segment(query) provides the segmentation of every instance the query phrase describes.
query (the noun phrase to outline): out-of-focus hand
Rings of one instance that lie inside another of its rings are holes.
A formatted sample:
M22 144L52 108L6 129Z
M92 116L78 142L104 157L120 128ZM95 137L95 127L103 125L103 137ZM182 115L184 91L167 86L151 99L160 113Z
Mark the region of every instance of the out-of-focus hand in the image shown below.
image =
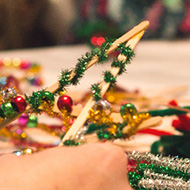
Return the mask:
M4 156L0 159L4 162L3 171L8 173L7 180L4 174L4 180L0 179L2 189L13 189L42 190L113 190L131 190L127 177L127 157L122 149L113 145L100 143L84 145L77 147L59 147L46 150L32 155L19 157L11 156ZM6 172L6 166L8 170ZM11 167L9 167L11 162Z

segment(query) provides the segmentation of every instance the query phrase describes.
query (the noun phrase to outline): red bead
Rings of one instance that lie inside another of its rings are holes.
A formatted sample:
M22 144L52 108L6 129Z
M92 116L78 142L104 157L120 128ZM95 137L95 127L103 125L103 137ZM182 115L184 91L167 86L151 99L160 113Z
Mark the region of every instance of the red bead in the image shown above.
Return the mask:
M1 59L0 61L0 67L4 66L3 65L3 61Z
M28 69L29 65L30 64L26 61L22 60L21 65L20 63L20 68L24 70L24 69Z
M19 112L21 112L25 111L27 104L24 98L20 96L16 96L16 97L12 99L12 103L16 104L17 107Z
M57 102L57 105L60 111L65 108L66 108L68 112L71 112L72 110L73 101L72 101L71 97L70 97L66 95L62 95L64 96L60 96Z

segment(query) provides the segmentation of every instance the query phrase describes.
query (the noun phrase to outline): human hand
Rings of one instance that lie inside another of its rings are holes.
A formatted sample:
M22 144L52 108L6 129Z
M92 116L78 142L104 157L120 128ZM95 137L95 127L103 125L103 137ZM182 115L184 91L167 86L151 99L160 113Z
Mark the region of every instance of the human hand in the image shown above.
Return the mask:
M93 144L89 144L76 147L61 147L53 148L31 155L19 157L16 157L17 162L19 162L20 168L16 171L21 178L16 180L13 189L41 190L100 190L132 190L127 179L127 157L122 149L113 145L100 143ZM9 169L9 176L12 175Z

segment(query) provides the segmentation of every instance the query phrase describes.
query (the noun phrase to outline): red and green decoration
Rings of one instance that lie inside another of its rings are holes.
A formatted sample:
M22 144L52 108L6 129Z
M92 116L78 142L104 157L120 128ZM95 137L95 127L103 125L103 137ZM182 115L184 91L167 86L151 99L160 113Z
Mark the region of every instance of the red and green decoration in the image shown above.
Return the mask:
M29 96L25 95L25 98L27 102L30 106L33 112L39 114L37 113L41 113L43 110L40 106L45 102L50 105L53 106L54 104L54 94L48 91L43 90L41 91L33 92L31 96Z
M0 108L0 117L3 118L10 118L15 116L16 114L21 113L24 111L25 111L27 104L25 100L22 96L18 96L15 88L6 88L1 91L1 96L2 102Z

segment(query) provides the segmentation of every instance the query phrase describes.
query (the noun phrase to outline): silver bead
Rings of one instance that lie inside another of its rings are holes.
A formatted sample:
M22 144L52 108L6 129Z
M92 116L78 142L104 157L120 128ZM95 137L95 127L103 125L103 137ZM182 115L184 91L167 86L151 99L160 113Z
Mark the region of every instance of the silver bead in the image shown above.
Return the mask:
M2 92L2 97L4 101L7 101L17 96L17 90L16 92L15 88L5 88Z
M77 133L74 139L77 141L81 141L79 142L84 141L85 141L85 140L84 136L88 128L85 126L81 128Z
M93 107L94 112L95 111L99 110L103 111L106 115L109 115L111 112L111 108L110 103L106 100L100 100L96 102L95 103Z

